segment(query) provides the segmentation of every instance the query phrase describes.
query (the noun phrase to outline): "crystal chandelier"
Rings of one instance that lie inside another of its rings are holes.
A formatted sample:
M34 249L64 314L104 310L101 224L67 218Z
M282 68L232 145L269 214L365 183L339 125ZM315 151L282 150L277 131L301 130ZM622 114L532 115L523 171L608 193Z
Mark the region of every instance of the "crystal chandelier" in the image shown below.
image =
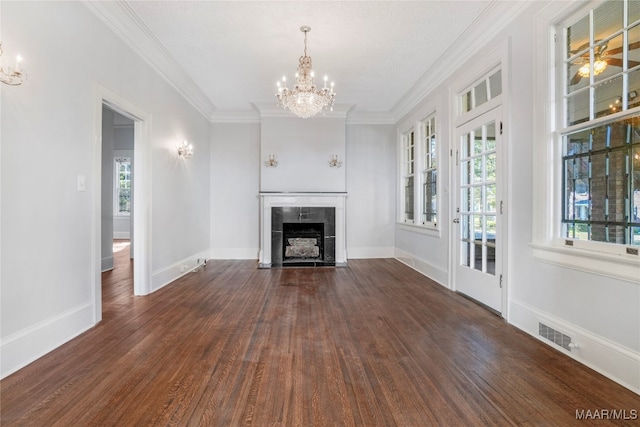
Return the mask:
M296 83L291 90L286 85L286 77L283 77L282 82L277 82L278 90L276 96L278 100L278 104L294 113L296 115L303 118L311 117L324 110L328 109L332 110L335 94L333 90L334 86L333 82L328 86L328 78L325 74L324 81L324 86L319 90L313 82L314 75L311 57L307 56L307 33L312 29L307 26L303 26L299 29L305 34L304 39L304 56L300 56L298 68L296 75Z

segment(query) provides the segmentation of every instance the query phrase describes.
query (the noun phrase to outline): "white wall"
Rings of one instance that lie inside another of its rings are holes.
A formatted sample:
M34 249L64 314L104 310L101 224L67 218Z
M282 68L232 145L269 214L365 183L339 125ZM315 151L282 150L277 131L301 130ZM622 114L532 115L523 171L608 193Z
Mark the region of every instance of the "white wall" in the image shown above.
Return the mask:
M536 337L540 320L570 336L581 345L580 349L570 352L554 347L635 391L640 393L640 284L543 263L534 258L532 249L533 169L532 153L534 144L543 142L533 140L533 109L538 107L533 102L534 87L533 82L534 57L531 53L534 45L534 18L545 3L535 3L488 44L489 48L477 54L455 72L440 86L425 96L425 102L443 96L445 107L438 116L440 132L451 128L448 116L450 105L448 95L452 83L482 60L491 48L510 40L510 73L514 82L509 88L509 108L505 115L508 136L509 187L507 211L508 217L508 321ZM445 228L440 238L421 234L401 225L396 225L396 249L406 259L424 263L422 270L428 273L429 267L445 268L444 285L448 280L446 256L449 252L448 225L453 217L448 213L440 220ZM442 194L440 201L442 207L449 206L451 194ZM440 134L442 141L448 144L451 139L449 135L444 140ZM423 105L408 115L415 114ZM442 180L449 176L442 174Z
M370 258L393 257L395 218L395 204L396 190L395 173L396 169L395 162L396 151L395 140L395 127L391 125L366 125L348 124L346 131L346 159L343 166L346 170L347 188L346 224L347 232L347 258Z
M261 135L260 190L266 192L344 192L346 187L345 168L329 168L330 157L335 154L343 161L345 157L345 118L320 117L304 119L293 117L263 117L261 121ZM279 163L277 167L266 167L264 161L269 154L275 154Z
M235 124L212 123L211 142L211 256L218 259L257 259L259 248L259 197L260 165L260 124L255 123Z
M100 135L95 134L100 117L96 117L98 83L119 95L150 116L151 211L150 262L155 288L176 277L177 267L208 250L210 233L209 122L100 21L80 2L3 2L1 21L3 47L10 57L15 48L21 52L29 80L21 87L2 87L1 108L1 182L2 206L1 229L1 299L0 306L2 377L10 373L92 326L96 319L92 264L99 266L99 254L92 253L100 233L92 231L92 219L96 217L101 195L94 193L95 180L100 178L95 159L100 157ZM194 143L196 154L187 162L176 157L176 138L185 138ZM77 191L77 181L79 174L86 178L86 191Z

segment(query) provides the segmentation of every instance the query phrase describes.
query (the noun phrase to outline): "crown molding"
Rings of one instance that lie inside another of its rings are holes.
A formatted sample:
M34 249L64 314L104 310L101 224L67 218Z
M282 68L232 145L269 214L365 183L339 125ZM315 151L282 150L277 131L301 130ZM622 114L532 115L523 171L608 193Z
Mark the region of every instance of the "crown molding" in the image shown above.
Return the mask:
M490 40L502 31L532 3L525 1L508 1L494 0L467 28L434 63L435 65L426 70L421 77L401 98L390 110L390 115L394 117L394 122L398 123L418 105L430 93L446 81L450 76L452 72L457 70L471 57L488 44Z
M144 60L201 114L208 119L215 112L216 108L210 100L187 74L177 61L173 58L162 44L125 1L120 0L110 1L82 0L88 9L103 22Z

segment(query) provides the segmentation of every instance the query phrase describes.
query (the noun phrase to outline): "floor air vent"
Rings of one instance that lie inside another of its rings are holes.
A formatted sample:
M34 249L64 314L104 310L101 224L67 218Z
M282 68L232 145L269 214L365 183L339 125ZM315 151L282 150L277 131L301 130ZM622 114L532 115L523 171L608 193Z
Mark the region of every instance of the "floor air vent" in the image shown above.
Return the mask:
M567 350L570 351L572 350L571 341L571 337L564 334L542 323L539 323L539 335Z

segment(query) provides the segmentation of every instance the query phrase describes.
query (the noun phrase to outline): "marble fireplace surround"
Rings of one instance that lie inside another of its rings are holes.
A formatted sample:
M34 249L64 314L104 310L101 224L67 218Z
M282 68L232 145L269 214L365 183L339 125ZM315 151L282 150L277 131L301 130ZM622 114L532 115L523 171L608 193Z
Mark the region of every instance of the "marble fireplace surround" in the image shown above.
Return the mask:
M335 266L346 266L346 234L345 225L346 221L345 208L347 194L342 192L300 193L261 192L260 197L260 240L259 263L260 268L270 268L272 264L272 232L272 207L290 207L307 208L324 207L335 208Z

